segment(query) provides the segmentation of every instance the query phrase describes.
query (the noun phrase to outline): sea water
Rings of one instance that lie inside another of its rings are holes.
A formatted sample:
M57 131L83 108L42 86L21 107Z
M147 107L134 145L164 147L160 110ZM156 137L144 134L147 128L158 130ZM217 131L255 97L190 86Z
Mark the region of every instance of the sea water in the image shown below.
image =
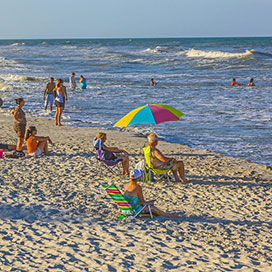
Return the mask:
M111 129L114 123L130 111L146 104L157 103L168 104L185 113L179 122L168 122L155 126L155 131L167 141L180 143L258 162L272 165L271 123L272 111L271 105L272 99L272 38L188 38L184 39L113 39L47 40L0 40L0 96L4 102L4 107L0 109L0 115L9 115L9 108L14 106L14 98L24 96L26 103L24 108L28 116L52 117L54 115L43 110L42 94L49 77L63 78L67 87L68 99L63 117L65 125L98 127ZM71 72L75 72L77 82L81 73L87 79L88 89L71 91L68 83ZM140 125L131 129L139 133L148 131L149 125ZM234 87L229 86L233 77L246 86ZM252 76L255 80L256 86L251 88L246 85ZM149 87L151 77L158 83L155 87Z

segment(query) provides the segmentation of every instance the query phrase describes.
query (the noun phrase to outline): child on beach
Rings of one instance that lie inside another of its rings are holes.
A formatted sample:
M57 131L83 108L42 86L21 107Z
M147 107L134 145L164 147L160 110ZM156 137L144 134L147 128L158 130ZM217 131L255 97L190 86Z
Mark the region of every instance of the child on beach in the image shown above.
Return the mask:
M36 156L37 156L43 153L43 151L45 155L48 155L48 142L51 144L53 144L49 136L45 137L40 136L36 136L37 134L37 130L35 126L30 126L27 131L26 134L26 140L27 150L29 154L29 155Z
M125 187L124 197L130 204L134 204L133 207L137 213L142 207L140 206L145 203L144 196L143 197L142 187L137 183L142 175L141 171L137 169L135 169L130 172L130 181ZM156 207L152 205L151 207L153 215L160 216L176 218L179 216L169 214L164 212ZM135 205L135 204L139 204L139 205Z

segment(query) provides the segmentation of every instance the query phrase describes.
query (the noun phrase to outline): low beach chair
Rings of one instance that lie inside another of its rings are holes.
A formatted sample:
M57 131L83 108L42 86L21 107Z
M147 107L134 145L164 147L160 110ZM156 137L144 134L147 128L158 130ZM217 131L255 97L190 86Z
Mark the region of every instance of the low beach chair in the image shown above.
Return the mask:
M123 219L127 217L128 218L133 219L137 217L138 216L142 216L147 215L153 218L151 207L152 204L153 206L154 201L145 202L142 206L142 207L137 213L133 208L133 206L138 205L140 205L140 203L132 204L129 203L115 185L102 184L98 184L98 188L99 190L101 186L105 190L118 207L120 214L117 218ZM148 209L148 211L146 214L146 209Z
M96 158L98 163L98 167L99 177L103 176L102 175L103 169L104 169L113 174L116 175L120 176L116 168L119 162L123 161L122 160L121 158L116 158L113 160L106 160L104 157L104 152L106 152L102 150L102 140L100 139L96 139L98 140L94 141L94 146L96 153ZM110 153L112 152L106 151Z
M158 177L168 180L166 181L170 181L170 176L169 178L168 172L174 168L172 166L171 168L164 170L162 170L154 168L151 162L151 147L149 146L145 147L143 147L145 162L144 177L144 181L152 181L153 176L160 176Z

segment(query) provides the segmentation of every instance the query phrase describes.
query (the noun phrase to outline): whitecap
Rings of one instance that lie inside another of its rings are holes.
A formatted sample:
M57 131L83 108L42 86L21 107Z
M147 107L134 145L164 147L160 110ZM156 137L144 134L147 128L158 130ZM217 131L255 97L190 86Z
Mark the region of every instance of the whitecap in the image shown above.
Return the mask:
M185 53L187 57L208 58L241 58L246 57L252 55L256 51L254 50L247 50L243 53L234 53L219 51L208 51L193 49L189 49L191 50L187 50ZM183 51L182 54L184 54Z

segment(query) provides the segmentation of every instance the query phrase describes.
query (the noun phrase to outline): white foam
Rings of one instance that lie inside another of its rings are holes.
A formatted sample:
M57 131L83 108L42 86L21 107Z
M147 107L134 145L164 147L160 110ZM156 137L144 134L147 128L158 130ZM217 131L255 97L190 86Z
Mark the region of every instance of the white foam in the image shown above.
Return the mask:
M22 75L18 75L14 74L15 75L9 74L7 75L0 75L0 79L1 77L4 81L8 82L17 81L23 82L28 81L40 82L43 82L45 79L41 77L35 77Z
M148 48L142 51L142 52L146 53L144 52L153 53L157 53L161 51L162 51L162 47L158 46L157 45L154 49Z
M246 57L251 55L256 51L254 50L247 50L243 53L232 53L220 51L206 51L194 49L190 49L189 51L188 49L185 53L187 57L210 58L241 58ZM184 52L180 53L183 54L184 54Z

